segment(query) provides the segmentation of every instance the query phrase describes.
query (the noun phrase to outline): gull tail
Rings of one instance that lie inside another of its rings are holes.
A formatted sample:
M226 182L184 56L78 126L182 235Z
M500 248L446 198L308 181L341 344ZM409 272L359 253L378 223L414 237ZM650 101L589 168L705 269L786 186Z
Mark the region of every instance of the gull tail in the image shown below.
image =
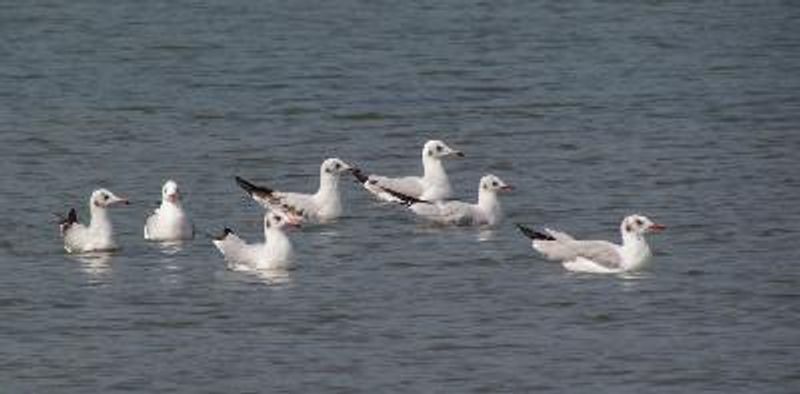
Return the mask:
M531 228L525 226L521 224L516 224L517 228L526 236L532 240L542 240L553 241L556 239L549 235L535 230Z
M251 197L265 199L269 197L273 192L273 190L265 187L258 186L236 175L235 179L237 184L251 196Z

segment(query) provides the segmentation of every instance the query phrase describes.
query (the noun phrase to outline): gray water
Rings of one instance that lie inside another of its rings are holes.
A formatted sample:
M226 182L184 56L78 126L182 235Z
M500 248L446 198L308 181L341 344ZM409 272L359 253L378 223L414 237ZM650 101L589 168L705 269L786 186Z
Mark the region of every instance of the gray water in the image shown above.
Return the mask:
M800 231L800 5L789 1L576 1L210 1L36 1L0 3L0 145L3 230L0 234L0 391L9 393L102 392L588 392L708 392L787 393L800 391L800 264L797 242ZM517 187L503 201L508 220L494 230L431 228L395 206L381 206L350 181L342 183L347 212L338 222L292 232L298 261L287 277L273 278L228 271L206 235L231 226L247 239L259 240L261 209L236 189L234 174L287 190L315 190L320 161L335 155L378 174L405 175L420 171L420 146L428 138L442 138L468 157L446 163L458 197L474 200L479 176L491 172ZM536 255L513 222L565 229L580 237L617 240L620 218L639 211L670 227L650 240L655 259L644 272L623 276L574 275ZM88 194L99 185L131 198L135 205L112 212L122 250L106 259L65 256L52 214L75 206L86 219ZM180 181L201 236L177 248L143 242L141 224L167 177Z

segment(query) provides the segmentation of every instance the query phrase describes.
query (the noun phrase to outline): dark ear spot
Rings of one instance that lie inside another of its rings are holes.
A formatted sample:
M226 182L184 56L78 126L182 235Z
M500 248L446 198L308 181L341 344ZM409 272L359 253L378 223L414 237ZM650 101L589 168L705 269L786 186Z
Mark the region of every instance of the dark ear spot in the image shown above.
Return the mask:
M434 153L433 150L429 149L427 152L428 157L429 156L433 156Z
M271 226L270 222L268 220L265 224L266 228L270 228Z
M631 232L632 230L632 228L630 224L626 224L625 229L627 232Z
M488 184L483 184L482 187L483 189L488 190L489 188Z
M330 168L326 168L325 171L327 173L332 173L332 170Z

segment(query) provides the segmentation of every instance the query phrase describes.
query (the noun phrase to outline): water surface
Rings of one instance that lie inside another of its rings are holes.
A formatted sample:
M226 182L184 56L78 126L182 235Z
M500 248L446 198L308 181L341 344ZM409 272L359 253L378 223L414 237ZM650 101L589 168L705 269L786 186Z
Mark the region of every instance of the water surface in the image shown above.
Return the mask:
M0 188L5 230L0 235L0 386L8 392L794 392L800 383L800 275L798 271L800 107L800 7L790 1L650 1L639 4L587 1L566 4L544 1L333 2L189 1L43 2L0 5L0 154L4 176ZM296 268L280 278L228 271L205 235L232 226L248 239L260 239L260 210L235 187L234 174L288 190L314 190L322 158L337 156L377 173L404 175L420 171L419 148L427 138L440 138L468 154L466 159L446 163L458 197L473 200L480 176L491 171L518 188L502 201L509 220L492 231L432 228L421 224L400 208L380 206L350 182L342 182L348 213L339 222L291 233L297 252ZM536 256L512 222L561 228L581 237L616 239L622 216L641 211L670 227L652 240L655 262L643 272L623 277L570 274ZM65 256L51 214L76 206L85 219L89 192L101 185L136 202L113 213L122 250L109 257ZM180 181L201 236L191 243L165 248L141 240L142 222L167 177Z

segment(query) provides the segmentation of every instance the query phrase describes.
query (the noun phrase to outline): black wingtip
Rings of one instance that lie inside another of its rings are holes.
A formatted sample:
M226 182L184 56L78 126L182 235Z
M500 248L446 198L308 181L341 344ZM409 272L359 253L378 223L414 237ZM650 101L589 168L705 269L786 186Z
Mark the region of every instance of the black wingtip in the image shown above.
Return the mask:
M556 240L552 236L532 229L521 224L517 223L516 226L524 235L533 240L551 240L549 241Z
M73 208L71 208L68 213L66 217L63 217L57 214L56 214L59 218L59 229L62 234L70 228L74 224L78 222L77 211Z
M230 228L226 227L223 230L222 234L211 237L215 240L220 241L221 241L225 239L229 234L233 234L234 232Z
M354 168L352 171L353 176L357 179L358 182L362 183L362 184L367 182L368 180L368 176L362 172L359 168Z
M381 187L381 191L382 190L387 193L400 200L401 203L406 206L410 206L419 203L430 203L427 201L423 200L392 190L387 188Z
M236 183L251 196L255 194L263 194L268 195L272 193L272 190L265 187L258 186L250 182L239 176L235 176Z

